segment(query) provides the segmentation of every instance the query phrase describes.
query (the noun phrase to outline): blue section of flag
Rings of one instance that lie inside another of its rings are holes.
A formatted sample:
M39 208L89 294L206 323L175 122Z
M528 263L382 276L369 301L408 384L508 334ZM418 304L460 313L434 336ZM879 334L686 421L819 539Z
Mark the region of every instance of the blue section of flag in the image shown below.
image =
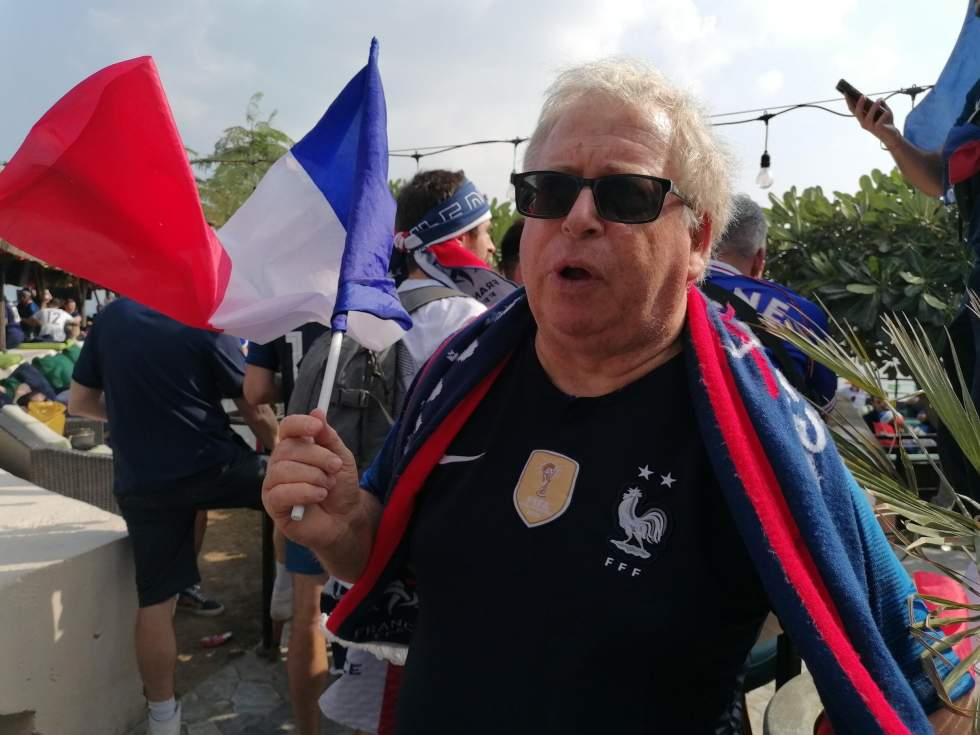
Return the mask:
M980 19L974 14L974 0L969 0L966 18L954 48L934 88L907 117L904 126L904 135L910 142L923 149L933 151L941 149L947 134L962 110L967 94L980 77Z
M373 38L368 63L347 85L314 128L290 150L292 154L322 193L346 230L346 238L332 323L332 329L346 331L348 311L358 311L393 320L406 330L411 329L411 320L400 304L393 281L388 273L393 241L395 204L388 186L388 154L386 108L383 89L377 65L378 42Z

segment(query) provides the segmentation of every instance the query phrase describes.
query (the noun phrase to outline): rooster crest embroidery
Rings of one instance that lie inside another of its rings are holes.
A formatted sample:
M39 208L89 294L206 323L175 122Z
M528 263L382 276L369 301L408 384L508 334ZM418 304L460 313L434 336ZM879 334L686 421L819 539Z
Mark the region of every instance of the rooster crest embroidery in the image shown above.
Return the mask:
M663 539L667 529L667 515L663 510L656 508L649 510L642 515L637 515L637 506L642 496L642 491L636 487L629 487L624 493L618 508L618 521L627 538L620 540L609 540L612 544L625 553L644 559L649 559L652 553L644 547L644 544L657 545Z

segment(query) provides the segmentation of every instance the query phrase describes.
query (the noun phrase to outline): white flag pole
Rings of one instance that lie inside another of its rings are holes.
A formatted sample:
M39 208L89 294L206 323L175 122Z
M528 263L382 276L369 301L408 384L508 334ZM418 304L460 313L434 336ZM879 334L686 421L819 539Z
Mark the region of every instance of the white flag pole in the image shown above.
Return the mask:
M344 332L335 329L331 334L331 340L317 407L327 413L329 403L336 377ZM297 505L292 508L291 519L298 522L303 519L305 512L305 506Z

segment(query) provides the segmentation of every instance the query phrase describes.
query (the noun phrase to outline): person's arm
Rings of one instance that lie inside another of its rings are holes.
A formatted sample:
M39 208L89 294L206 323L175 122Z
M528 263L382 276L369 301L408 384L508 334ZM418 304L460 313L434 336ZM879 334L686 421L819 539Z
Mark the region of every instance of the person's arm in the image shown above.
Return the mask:
M253 405L274 404L280 400L280 386L276 378L277 373L273 370L247 361L245 371L243 386L243 394L246 400Z
M326 423L322 411L316 410L310 415L296 415L285 417L280 428L280 440L268 464L262 495L265 508L276 525L288 538L313 550L331 575L348 582L354 582L361 576L368 560L381 514L381 504L375 496L360 487L355 459L333 428ZM302 521L292 521L291 512L295 505L306 506Z
M100 389L91 388L72 380L70 387L68 409L70 415L90 418L108 421L106 410L104 392Z
M234 399L234 401L246 424L251 430L264 448L269 451L274 450L277 444L278 434L278 425L272 407L266 404L254 405L242 397Z
M863 95L854 105L848 98L846 103L862 128L874 135L889 151L905 179L913 186L925 194L938 197L943 194L944 167L941 155L938 151L927 151L916 146L907 140L894 124L893 112L885 105L883 100L877 101L865 112L864 105L866 99ZM880 109L882 113L876 122L875 115Z
M66 340L75 339L79 334L80 330L81 318L78 316L73 316L67 312L65 312L69 317L66 321L64 329L64 332Z

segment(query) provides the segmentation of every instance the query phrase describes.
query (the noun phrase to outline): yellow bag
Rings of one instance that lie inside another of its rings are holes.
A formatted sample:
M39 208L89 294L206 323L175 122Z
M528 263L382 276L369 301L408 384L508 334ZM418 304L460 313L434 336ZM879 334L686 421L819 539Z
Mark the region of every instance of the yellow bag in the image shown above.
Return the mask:
M36 418L58 434L63 436L65 431L66 421L66 407L61 403L54 401L32 401L27 404L27 410L28 414Z

